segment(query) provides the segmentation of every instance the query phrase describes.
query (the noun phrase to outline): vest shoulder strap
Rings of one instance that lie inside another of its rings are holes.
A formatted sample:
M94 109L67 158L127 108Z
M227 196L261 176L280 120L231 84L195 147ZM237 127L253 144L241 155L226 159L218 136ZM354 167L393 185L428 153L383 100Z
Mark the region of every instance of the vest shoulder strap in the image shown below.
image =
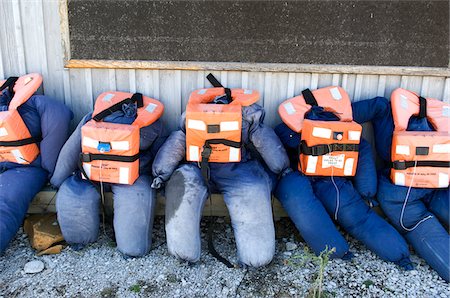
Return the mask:
M411 116L426 117L433 125L436 131L449 131L450 113L450 104L448 104L433 98L425 98L411 91L402 88L398 88L391 93L391 105L393 118L396 131L406 131Z
M301 95L289 99L280 104L278 111L282 120L288 127L297 132L301 132L305 115L314 105L322 107L325 109L334 113L339 117L341 121L353 121L351 102L347 92L342 88L338 86L331 86L311 91L308 89L303 90Z
M9 109L16 109L27 101L39 88L42 83L42 76L36 73L32 73L23 76L17 77L11 77L6 80L0 81L0 92L7 88L8 88L13 97L9 105Z

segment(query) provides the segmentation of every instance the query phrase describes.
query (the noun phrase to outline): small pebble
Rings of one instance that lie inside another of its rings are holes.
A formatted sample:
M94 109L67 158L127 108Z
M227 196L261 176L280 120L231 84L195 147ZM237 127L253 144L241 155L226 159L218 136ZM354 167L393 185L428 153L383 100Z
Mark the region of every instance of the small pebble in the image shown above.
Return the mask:
M43 262L38 260L33 260L35 261L31 261L25 264L24 268L24 272L28 274L33 274L38 273L44 270L44 266L45 267Z
M297 245L296 244L291 242L287 242L286 245L286 250L289 251L295 250L297 247Z

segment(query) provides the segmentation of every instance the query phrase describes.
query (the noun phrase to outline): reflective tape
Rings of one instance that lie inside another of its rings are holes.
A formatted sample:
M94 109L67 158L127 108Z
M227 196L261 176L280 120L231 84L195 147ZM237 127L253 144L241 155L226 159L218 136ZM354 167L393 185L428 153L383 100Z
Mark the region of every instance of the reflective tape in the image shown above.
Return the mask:
M150 105L149 103L145 109L147 111L150 113L153 113L157 106L156 104L152 103L150 103Z
M6 129L7 128L1 127L0 130L0 137L3 137L8 135L8 133Z
M199 161L199 147L197 146L189 146L189 157L190 161Z
M306 173L314 173L316 172L316 168L318 160L318 156L308 156L308 160L307 164Z
M83 168L85 172L88 177L85 177L86 179L90 179L91 175L91 164L85 163L83 163ZM83 176L85 175L83 174L82 174Z
M330 92L332 96L335 100L338 100L342 99L342 96L339 90L339 88L335 87L330 89Z
M447 173L439 173L438 176L438 187L441 188L448 187L449 185L449 177Z
M111 148L114 150L122 151L129 150L130 148L129 142L127 141L112 141L111 144Z
M409 155L410 155L410 150L409 146L405 145L396 145L396 154Z
M361 134L361 132L359 131L348 131L348 139L354 141L360 140Z
M11 152L14 156L17 162L17 163L22 164L27 162L24 158L22 154L19 149L13 149L15 150L11 150Z
M129 182L129 168L125 167L120 167L119 170L119 183L122 184L128 184Z
M434 146L433 144L433 150L432 148L433 153L450 153L450 144L435 144Z
M98 147L99 141L93 139L88 137L83 137L82 142L82 144L83 146L97 149Z
M102 99L102 101L107 102L111 102L111 100L115 95L116 94L109 93L105 95Z
M207 91L207 89L200 89L197 93L201 95L206 93Z
M235 131L239 130L239 122L237 121L224 121L220 123L220 130L221 132L226 131Z
M188 119L188 128L191 129L197 130L206 131L206 125L203 121L199 120Z
M314 127L312 133L313 136L316 137L330 139L332 134L332 130L330 129L318 127Z
M238 162L240 159L240 148L228 147L230 148L229 153L229 161L232 162Z
M354 158L348 158L345 162L344 171L344 175L349 176L351 176L353 172L354 160Z
M394 177L395 181L395 184L401 186L405 186L405 174L396 172Z
M288 114L291 115L296 113L296 111L292 103L290 102L286 102L288 103L283 104L283 106Z

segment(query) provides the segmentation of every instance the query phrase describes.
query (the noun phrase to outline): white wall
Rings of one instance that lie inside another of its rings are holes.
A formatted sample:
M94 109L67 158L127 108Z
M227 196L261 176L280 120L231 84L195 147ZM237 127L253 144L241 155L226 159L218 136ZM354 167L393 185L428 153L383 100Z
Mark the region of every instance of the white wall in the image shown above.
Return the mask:
M101 92L110 90L137 91L160 100L167 106L164 118L170 129L176 129L179 117L184 108L190 92L195 89L210 86L205 78L209 71L109 69L65 69L63 65L59 11L59 4L57 0L0 0L0 78L32 72L38 72L44 75L44 93L63 101L73 109L77 121L92 108L94 100ZM299 93L303 89L308 87L313 89L330 85L341 85L355 101L376 96L389 96L394 88L403 87L419 93L423 96L437 98L450 102L450 78L431 76L399 76L383 75L302 73L300 69L299 72L261 72L217 71L212 73L227 87L240 87L256 89L263 95L260 102L266 109L266 122L273 126L280 121L276 109L280 102Z

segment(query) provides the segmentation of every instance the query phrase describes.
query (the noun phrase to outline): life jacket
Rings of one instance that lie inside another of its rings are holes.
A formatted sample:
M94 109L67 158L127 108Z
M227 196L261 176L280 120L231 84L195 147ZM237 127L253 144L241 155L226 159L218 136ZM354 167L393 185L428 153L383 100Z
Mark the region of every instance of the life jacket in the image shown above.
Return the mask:
M391 104L394 123L395 127L393 135L391 153L392 167L390 176L394 184L403 186L425 188L445 188L449 186L450 168L450 136L449 132L450 112L450 105L436 99L422 97L410 91L398 87L391 95ZM419 118L426 118L432 125L435 131L407 131L411 116Z
M143 96L139 93L134 94L122 92L106 92L99 95L96 101L91 120L84 124L81 130L82 140L82 152L80 155L80 168L84 179L103 182L125 184L133 184L139 176L140 128L150 125L162 116L164 106L158 100ZM123 104L135 104L137 105L137 116L132 124L121 124L104 122L103 119L115 112L122 110Z
M355 176L359 153L359 146L362 130L362 126L353 121L351 102L349 97L343 88L332 86L311 91L308 89L303 90L301 95L292 98L285 101L279 106L278 111L283 122L294 131L301 134L301 141L299 147L299 170L306 175L315 176ZM323 107L324 111L333 113L340 120L336 121L324 121L305 119L305 115L311 110L313 106Z
M207 167L208 162L222 163L237 162L241 161L241 141L242 119L242 107L251 105L259 100L259 93L254 90L224 88L210 73L207 77L215 88L198 89L191 93L186 109L186 157L187 161L191 161L202 162L202 169ZM228 104L213 104L214 99L224 96L225 95L229 102Z
M33 73L18 77L11 77L4 81L0 81L0 94L4 89L8 88L12 98L9 104L7 111L0 111L0 162L10 162L22 164L30 164L36 159L40 152L37 143L41 141L40 135L33 137L30 132L19 113L18 108L28 100L38 89L42 82L42 75Z

